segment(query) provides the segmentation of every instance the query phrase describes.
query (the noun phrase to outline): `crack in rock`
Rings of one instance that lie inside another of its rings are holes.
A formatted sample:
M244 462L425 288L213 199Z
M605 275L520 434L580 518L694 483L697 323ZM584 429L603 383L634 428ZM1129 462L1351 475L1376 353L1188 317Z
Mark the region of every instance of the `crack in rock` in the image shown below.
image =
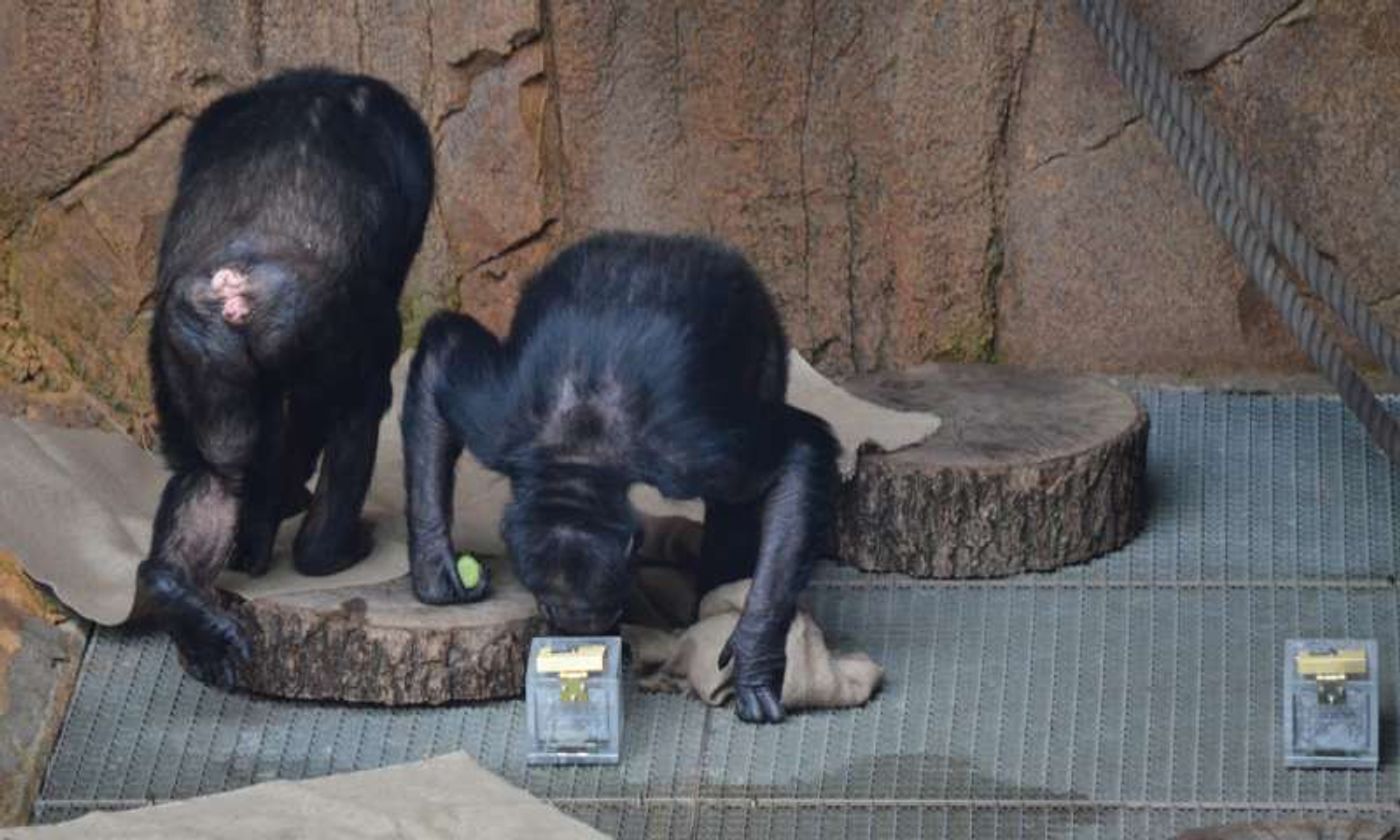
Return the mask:
M1063 159L1092 153L1101 150L1120 138L1132 127L1143 120L1143 115L1139 112L1123 121L1101 137L1089 142L1080 148L1053 153L1032 166L1029 171L1033 173L1050 164Z
M133 140L91 164L44 196L45 202L62 202L87 180L101 173L120 161L134 155L142 145L177 119L188 118L181 108L175 108L165 112L148 127L140 132Z
M524 236L512 241L503 248L469 266L468 271L475 271L507 257L544 239L559 220L555 217L550 217L545 219L539 227Z
M1203 75L1208 74L1223 63L1241 55L1256 43L1278 29L1288 27L1312 19L1316 16L1316 0L1298 0L1295 3L1268 21L1258 30L1246 36L1233 46L1225 50L1219 55L1195 67L1188 67L1183 71L1183 75Z

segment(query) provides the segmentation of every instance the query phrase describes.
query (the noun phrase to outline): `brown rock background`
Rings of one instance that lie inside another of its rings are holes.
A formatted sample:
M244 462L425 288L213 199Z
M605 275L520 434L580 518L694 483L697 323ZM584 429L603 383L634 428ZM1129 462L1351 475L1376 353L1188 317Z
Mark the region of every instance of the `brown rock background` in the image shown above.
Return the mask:
M858 3L845 0L482 0L233 0L227 3L0 0L0 357L0 396L69 400L140 430L148 420L142 307L180 143L192 117L215 96L287 66L322 63L384 75L413 98L435 133L441 174L438 204L404 304L410 334L435 307L458 307L503 330L525 275L556 247L597 228L621 227L709 232L743 247L760 267L782 308L794 343L829 373L842 374L937 360L1000 360L1063 369L1188 374L1299 369L1304 363L1110 73L1070 0L961 0ZM1247 160L1392 323L1400 325L1400 168L1400 5L1388 0L1134 0L1136 8Z

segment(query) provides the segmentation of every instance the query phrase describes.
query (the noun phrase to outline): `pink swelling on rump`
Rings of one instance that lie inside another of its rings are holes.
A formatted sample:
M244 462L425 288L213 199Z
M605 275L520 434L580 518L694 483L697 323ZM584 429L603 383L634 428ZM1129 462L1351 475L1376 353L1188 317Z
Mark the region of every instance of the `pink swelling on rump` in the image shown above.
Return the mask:
M211 279L211 287L216 296L222 301L222 316L226 322L237 325L244 323L251 311L251 305L246 295L248 288L248 277L242 273L230 268L220 268Z

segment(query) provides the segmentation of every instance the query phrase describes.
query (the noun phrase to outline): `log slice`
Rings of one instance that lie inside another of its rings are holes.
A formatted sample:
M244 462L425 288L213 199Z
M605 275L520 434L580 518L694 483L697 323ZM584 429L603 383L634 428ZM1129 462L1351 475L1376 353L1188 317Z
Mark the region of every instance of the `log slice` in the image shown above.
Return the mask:
M919 577L960 578L1005 576L1032 570L1048 570L1079 562L1121 547L1138 533L1142 524L1148 417L1131 394L1097 379L1020 370L1001 365L937 365L853 379L842 384L858 396L895 409L932 411L944 420L938 432L920 444L893 452L863 451L854 477L843 490L838 515L838 547L843 560L864 570L899 572Z
M486 561L492 568L493 591L488 599L470 605L428 606L415 599L408 576L377 584L262 597L233 605L253 637L253 657L240 675L240 687L256 693L296 699L324 699L399 706L507 698L521 695L529 643L542 627L533 597L511 574L505 561Z

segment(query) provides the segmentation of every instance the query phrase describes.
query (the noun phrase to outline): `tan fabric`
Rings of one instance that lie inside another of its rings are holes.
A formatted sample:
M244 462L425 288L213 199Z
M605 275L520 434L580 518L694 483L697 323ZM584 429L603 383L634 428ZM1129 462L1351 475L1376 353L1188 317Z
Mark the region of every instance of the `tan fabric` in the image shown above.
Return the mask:
M0 417L0 546L18 556L30 576L53 587L59 598L82 615L102 623L117 624L127 617L134 599L136 566L149 547L152 519L165 474L159 462L119 435L95 431L59 429Z
M936 433L941 424L941 419L931 413L898 411L873 404L857 397L824 377L807 363L796 351L789 355L789 381L786 397L788 403L826 420L843 448L838 463L843 480L853 477L860 449L869 446L885 451L894 451L918 442Z
M0 547L18 555L31 576L47 584L75 611L102 624L118 624L128 617L134 598L136 568L148 549L153 518L166 475L158 460L117 434L55 428L0 417ZM281 526L272 570L260 579L227 572L219 585L248 597L367 584L398 578L407 572L402 453L398 426L399 406L407 370L406 356L394 370L396 402L381 424L376 468L365 514L375 528L374 551L366 560L337 575L312 579L295 574L290 562L290 545L301 518L290 520ZM940 422L932 415L893 411L861 401L827 381L794 352L790 359L789 402L828 420L843 445L842 475L850 476L859 447L868 442L890 451L916 442L935 432ZM497 525L509 492L508 481L465 456L459 464L455 501L454 542L461 549L488 556L504 553ZM640 511L652 515L703 518L699 503L665 501L652 489L638 487L632 496Z
M721 670L717 664L719 654L736 625L752 581L742 580L713 590L696 605L695 575L703 526L682 517L667 517L650 521L622 631L632 649L633 665L644 690L690 692L709 705L723 705L733 696L732 663ZM806 610L800 610L789 632L785 647L788 662L782 690L782 702L787 709L855 707L866 703L882 683L883 669L863 653L835 653L828 648L823 632Z
M96 812L64 824L23 828L0 828L0 840L166 840L245 840L249 838L304 838L308 840L369 840L373 838L439 838L484 837L526 840L605 838L603 834L482 769L471 757L460 753L377 770L342 774L299 782L276 781L247 787L231 792L123 812Z

